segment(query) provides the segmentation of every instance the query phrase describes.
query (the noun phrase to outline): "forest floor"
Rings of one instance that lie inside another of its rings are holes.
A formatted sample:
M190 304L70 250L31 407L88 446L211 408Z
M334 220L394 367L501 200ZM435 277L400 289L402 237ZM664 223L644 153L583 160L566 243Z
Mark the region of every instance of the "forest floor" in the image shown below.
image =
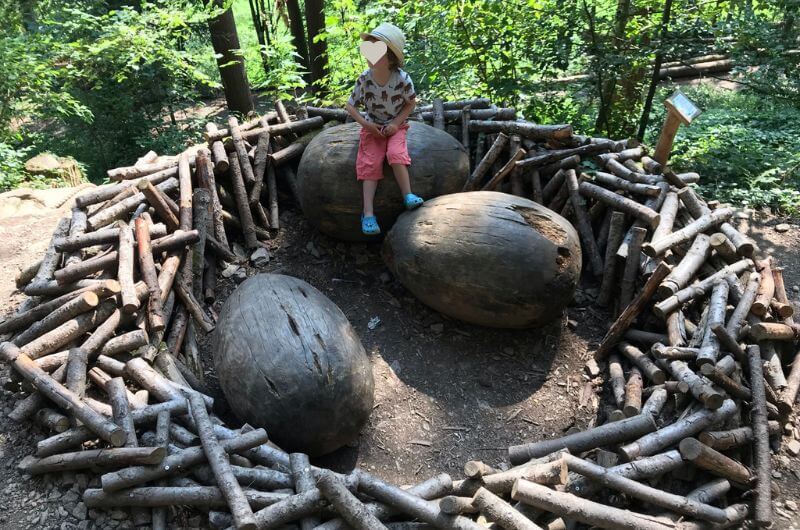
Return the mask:
M376 381L374 410L358 441L316 462L343 471L359 466L395 483L412 484L444 471L459 479L464 462L475 458L494 465L504 462L508 445L561 435L572 429L585 429L602 417L600 391L584 373L584 365L609 323L610 315L592 306L593 285L581 285L571 306L548 326L534 330L511 331L482 328L456 321L425 307L393 279L380 259L380 245L340 243L313 230L296 209L286 209L281 215L282 229L269 245L272 260L262 269L247 269L248 276L264 272L289 274L307 281L333 300L344 312L357 331L369 355ZM126 510L95 513L80 502L81 490L97 483L97 477L88 475L29 477L15 467L45 435L37 426L18 424L7 418L18 396L3 390L0 407L0 527L12 529L37 528L50 529L131 528ZM14 288L14 276L20 267L42 256L53 228L63 210L43 209L0 219L0 300L6 300L0 314L10 313L23 298ZM791 298L797 299L800 283L800 222L767 215L752 223L751 232L765 251L771 252L782 267ZM775 528L793 528L800 516L800 460L783 451L774 457L774 478L782 492L776 503ZM177 512L172 524L175 528L203 528L206 520L195 512ZM218 312L235 284L230 280L219 280L214 311ZM201 342L208 383L216 385L207 339ZM790 230L781 234L773 227L788 222ZM381 323L371 330L367 323L376 316ZM9 370L0 367L0 378L5 380Z

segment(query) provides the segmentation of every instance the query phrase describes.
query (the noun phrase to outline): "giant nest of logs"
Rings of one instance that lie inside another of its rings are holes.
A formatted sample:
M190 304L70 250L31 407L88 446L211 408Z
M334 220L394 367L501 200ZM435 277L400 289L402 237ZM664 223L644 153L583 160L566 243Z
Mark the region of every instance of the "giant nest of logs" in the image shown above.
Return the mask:
M479 529L492 523L505 529L564 528L580 523L603 528L688 529L741 525L746 519L767 527L771 519L770 445L777 450L800 384L800 362L793 362L798 334L779 268L731 224L734 209L703 201L688 184L700 178L694 173L677 174L648 156L646 148L635 143L574 135L569 125L544 126L516 119L515 112L483 99L423 106L419 118L458 137L474 156L473 172L463 189L495 189L530 197L571 219L579 232L589 273L601 282L597 304L611 307L616 318L589 363L606 368L609 402L603 424L567 436L510 446L507 463L466 462L461 480L442 474L404 490L359 469L345 475L312 466L305 454L288 454L270 442L264 429L231 429L212 414L198 354L197 335L215 328L209 307L220 264L238 262L230 241L241 234L245 247L255 251L278 225L278 179L292 192L295 164L308 142L308 132L346 116L342 109L300 108L292 115L278 102L275 112L241 124L231 117L225 130L208 123L204 143L175 157L145 156L133 166L108 171L117 184L101 186L77 197L71 217L59 221L43 259L20 272L16 283L29 298L0 325L2 358L13 367L11 385L22 393L11 417L18 421L32 420L50 434L18 466L29 474L90 470L99 473L101 487L84 490L83 500L90 509L129 507L135 523L166 529L168 507L185 506L207 511L212 527L356 529L402 528Z

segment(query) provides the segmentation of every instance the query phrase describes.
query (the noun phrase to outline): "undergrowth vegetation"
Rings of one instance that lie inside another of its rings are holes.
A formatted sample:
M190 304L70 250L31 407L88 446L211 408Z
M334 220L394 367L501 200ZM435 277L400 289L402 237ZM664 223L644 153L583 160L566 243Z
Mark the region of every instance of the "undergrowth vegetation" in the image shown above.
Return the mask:
M611 0L433 0L429 2L326 0L324 30L319 38L327 41L328 72L313 95L308 92L306 72L293 45L283 1L225 0L222 9L232 5L249 80L263 110L277 97L320 105L343 104L365 63L356 50L360 33L387 19L402 27L407 37L407 67L422 98L460 99L485 95L499 104L515 107L523 117L542 123L571 123L579 133L619 138L643 135L646 143L654 145L665 113L661 103L676 87L661 83L648 112L647 103L654 62L679 60L711 53L729 57L737 64L732 72L715 75L739 82L737 91L706 84L683 88L705 112L689 127L681 128L671 161L678 169L699 171L704 192L720 200L796 213L800 207L800 86L797 20L799 0L695 2L691 0L645 0L636 3ZM102 182L107 168L130 164L145 152L172 153L198 138L204 121L196 110L222 95L219 74L208 32L208 21L222 11L216 3L203 0L25 0L0 3L0 60L5 72L0 78L0 192L23 185L46 186L52 183L24 172L24 161L43 151L74 158L93 182ZM269 43L258 43L250 6L268 6ZM571 83L558 79L578 75Z

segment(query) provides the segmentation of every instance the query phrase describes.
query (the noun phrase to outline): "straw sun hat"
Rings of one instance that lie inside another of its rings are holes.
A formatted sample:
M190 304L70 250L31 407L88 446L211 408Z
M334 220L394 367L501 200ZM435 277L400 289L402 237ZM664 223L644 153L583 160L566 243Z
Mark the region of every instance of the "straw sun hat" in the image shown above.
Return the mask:
M401 30L393 24L383 22L369 33L361 33L362 41L369 37L373 37L385 43L390 50L394 53L398 60L399 66L403 66L404 62L404 57L403 50L405 42L405 38Z

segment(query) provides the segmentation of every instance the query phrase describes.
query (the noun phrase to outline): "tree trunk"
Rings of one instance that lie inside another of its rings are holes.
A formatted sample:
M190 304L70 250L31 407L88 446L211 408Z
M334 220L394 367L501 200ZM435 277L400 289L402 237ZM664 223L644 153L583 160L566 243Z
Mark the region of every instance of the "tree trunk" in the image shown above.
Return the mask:
M230 8L208 23L214 52L220 56L217 60L227 103L230 110L244 114L254 111L254 107L246 72L243 58L236 53L240 48L239 40L234 17L232 10ZM223 6L223 0L214 0L217 6Z
M663 60L663 54L660 49L655 56L651 78L641 115L638 130L636 136L638 140L643 141L644 137L649 121L652 104L660 78L659 74ZM665 0L662 14L662 18L660 28L660 35L662 43L667 34L671 15L672 0Z
M298 60L304 72L303 77L309 85L312 81L310 72L308 44L307 43L303 17L298 0L287 0L286 5L288 13L293 44L298 55Z
M321 33L325 31L324 0L307 0L305 3L305 9L308 45L309 53L308 57L311 82L318 85L327 72L327 46L326 41L322 40L316 41L316 37ZM313 90L319 91L321 87L317 86Z

